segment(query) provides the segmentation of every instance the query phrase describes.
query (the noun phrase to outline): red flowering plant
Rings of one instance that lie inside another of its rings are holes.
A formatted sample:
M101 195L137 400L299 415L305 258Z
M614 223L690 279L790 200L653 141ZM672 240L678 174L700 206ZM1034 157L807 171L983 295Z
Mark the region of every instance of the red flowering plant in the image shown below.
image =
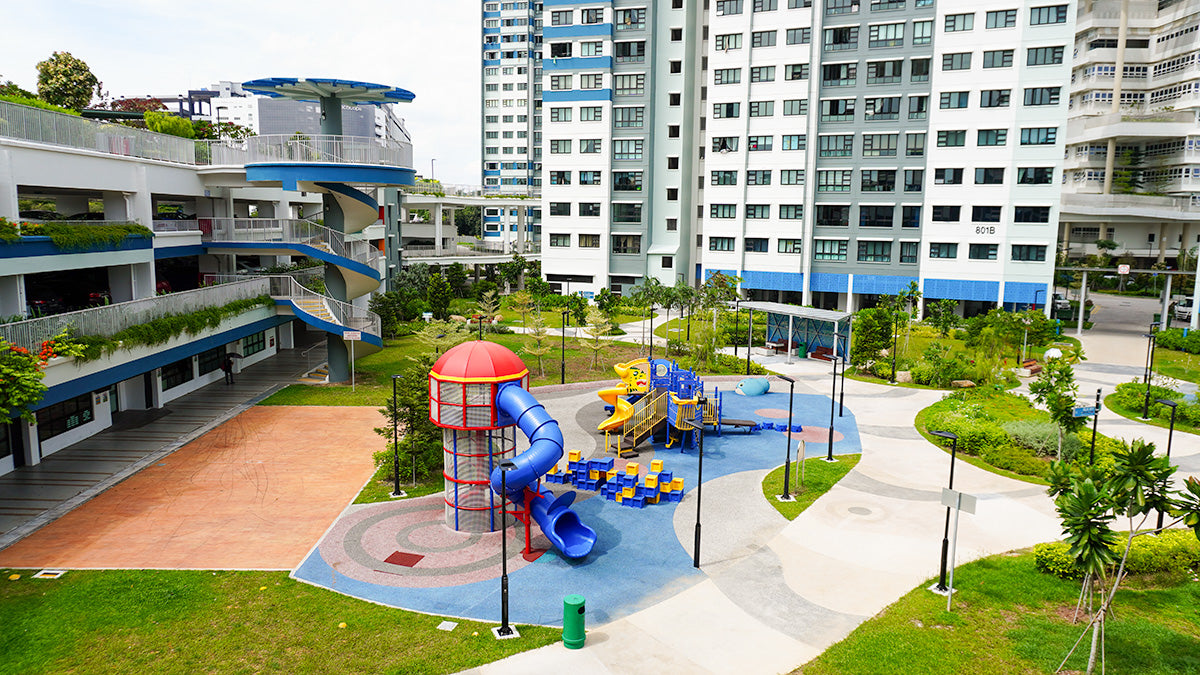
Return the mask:
M42 382L45 367L50 359L59 356L78 356L82 354L82 346L72 340L66 329L52 339L43 342L38 354L34 354L24 347L0 339L0 419L7 419L12 411L18 411L27 422L35 419L30 407L42 399L47 388Z

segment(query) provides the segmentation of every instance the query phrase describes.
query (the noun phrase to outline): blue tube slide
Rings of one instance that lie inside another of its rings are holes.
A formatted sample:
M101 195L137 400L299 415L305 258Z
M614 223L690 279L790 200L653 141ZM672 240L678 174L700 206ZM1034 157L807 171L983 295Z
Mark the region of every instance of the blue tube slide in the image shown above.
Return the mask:
M514 383L499 390L496 400L497 407L516 421L517 425L530 441L530 447L511 460L517 467L509 471L505 478L509 499L519 506L525 503L526 489L556 464L563 457L563 437L558 424L532 394ZM574 491L557 498L545 487L536 492L528 490L531 515L554 546L569 558L580 558L590 554L596 539L596 532L582 522L576 513L567 507L576 499ZM497 466L490 475L491 488L498 494L502 491L501 469Z

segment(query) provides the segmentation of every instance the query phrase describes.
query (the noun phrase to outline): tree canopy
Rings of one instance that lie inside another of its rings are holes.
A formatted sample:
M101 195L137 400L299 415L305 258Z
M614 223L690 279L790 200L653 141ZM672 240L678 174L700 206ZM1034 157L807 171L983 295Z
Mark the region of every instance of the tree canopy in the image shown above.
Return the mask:
M38 97L46 102L74 110L81 110L87 107L94 98L102 99L104 95L101 82L92 72L86 63L67 52L55 52L52 56L36 65L38 75L37 79Z

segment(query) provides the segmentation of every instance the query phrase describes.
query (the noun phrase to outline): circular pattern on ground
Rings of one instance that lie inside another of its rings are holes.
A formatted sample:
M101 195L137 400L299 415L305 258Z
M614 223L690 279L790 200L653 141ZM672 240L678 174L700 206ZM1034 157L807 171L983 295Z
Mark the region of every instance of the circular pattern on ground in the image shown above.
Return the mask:
M772 408L755 409L754 414L760 417L771 419L786 419L790 416L787 410Z

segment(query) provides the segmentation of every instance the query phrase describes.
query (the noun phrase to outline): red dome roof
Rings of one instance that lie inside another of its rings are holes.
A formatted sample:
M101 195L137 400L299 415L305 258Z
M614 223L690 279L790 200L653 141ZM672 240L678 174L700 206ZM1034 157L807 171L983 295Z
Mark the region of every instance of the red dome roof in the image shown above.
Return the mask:
M520 358L506 347L489 341L472 341L455 346L440 357L431 369L431 375L435 378L441 380L472 381L504 381L518 378L527 373L527 368Z

